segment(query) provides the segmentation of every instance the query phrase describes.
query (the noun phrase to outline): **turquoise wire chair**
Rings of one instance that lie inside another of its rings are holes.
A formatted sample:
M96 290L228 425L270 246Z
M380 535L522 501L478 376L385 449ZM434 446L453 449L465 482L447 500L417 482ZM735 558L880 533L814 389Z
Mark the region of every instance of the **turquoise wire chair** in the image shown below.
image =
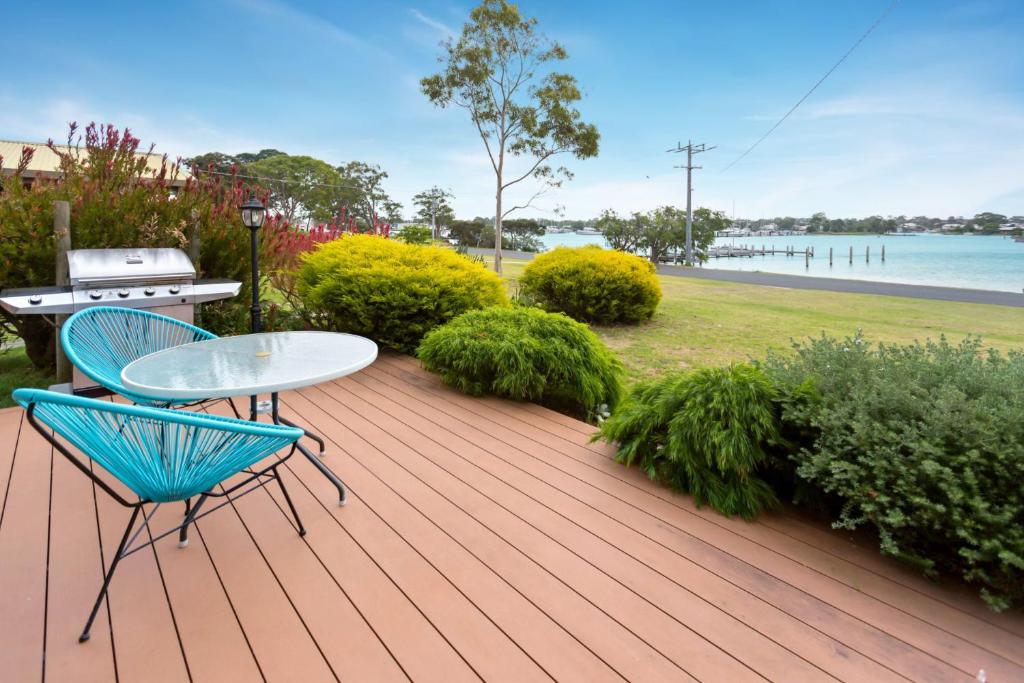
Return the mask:
M117 502L133 510L123 536L104 578L102 587L79 640L86 641L119 560L178 530L180 547L186 547L188 527L199 518L276 480L288 505L300 536L306 533L277 468L291 456L303 429L187 411L124 404L23 387L14 392L13 397L27 412L28 421L55 448ZM160 504L185 502L184 522L144 542L133 544ZM68 448L65 441L104 469L139 498L132 503ZM254 470L253 465L290 445L291 449L262 468ZM154 505L133 536L132 531L145 505ZM218 498L226 500L200 514L206 501ZM247 475L229 485L222 483L240 473Z
M61 342L68 359L86 375L100 385L141 405L164 407L197 403L191 400L155 399L132 394L121 383L121 373L125 366L148 354L189 343L218 338L213 333L170 317L142 310L121 307L95 306L75 313L62 325Z

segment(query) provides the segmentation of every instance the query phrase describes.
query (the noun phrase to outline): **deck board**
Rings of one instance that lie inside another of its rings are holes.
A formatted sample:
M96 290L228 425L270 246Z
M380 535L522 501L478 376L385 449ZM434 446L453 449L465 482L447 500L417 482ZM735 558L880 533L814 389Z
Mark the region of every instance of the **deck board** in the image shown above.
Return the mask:
M350 503L338 508L333 488L301 456L288 461L282 473L309 533L299 538L276 487L257 492L199 521L185 550L171 536L123 561L87 644L76 639L102 575L128 518L125 510L96 489L27 425L19 408L0 411L0 623L6 637L0 660L4 680L410 680L870 680L971 681L982 668L992 681L1024 679L1024 618L1020 610L994 615L965 587L932 583L879 554L869 540L835 532L789 509L750 523L727 519L613 462L609 445L589 443L592 427L544 408L493 398L473 399L444 387L410 358L387 354L358 375L282 395L283 410L328 438L327 463L350 485ZM177 520L181 508L163 506L151 522L154 531Z
M793 548L793 540L763 525L724 518L708 508L696 508L690 499L651 485L639 471L626 469L589 449L555 439L545 442L541 431L531 426L512 427L487 401L475 401L465 396L453 396L442 404L436 398L447 394L445 389L425 388L429 380L406 383L403 390L409 398L420 397L434 406L433 418L455 432L467 425L476 430L477 437L492 436L508 449L530 455L611 494L659 519L703 540L755 567L767 568L776 577L865 622L880 627L897 638L966 673L982 668L978 662L989 662L988 671L1013 671L1018 665L1007 668L1009 653L1000 652L999 641L984 641L988 647L979 647L970 641L972 631L959 623L962 614L949 609L939 628L929 621L932 611L944 607L936 600L911 605L921 597L890 582L878 582L873 587L878 593L864 592L860 585L878 578L868 573L833 576L824 568L814 566L819 551L812 548L810 552ZM340 380L341 385L366 380L354 377Z

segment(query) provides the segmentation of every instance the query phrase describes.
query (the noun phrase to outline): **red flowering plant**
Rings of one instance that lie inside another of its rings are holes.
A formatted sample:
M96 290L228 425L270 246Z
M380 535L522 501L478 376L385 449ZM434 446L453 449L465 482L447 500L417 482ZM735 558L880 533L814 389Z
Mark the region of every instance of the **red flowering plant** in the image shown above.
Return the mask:
M59 157L59 172L54 178L28 180L33 148L25 148L12 177L4 178L4 192L0 193L0 288L54 285L57 244L53 232L53 201L64 200L71 205L71 248L158 247L187 248L192 240L200 241L200 256L197 268L201 276L231 278L243 283L243 292L234 300L203 305L202 324L220 334L245 330L245 302L248 298L249 233L240 223L238 207L251 191L267 200L265 189L247 185L234 175L186 174L180 161L152 155L153 147L140 152L141 142L128 131L90 123L80 135L77 123L70 124L66 147L48 143L51 151ZM27 354L37 367L46 368L54 363L54 336L51 327L39 316L10 316L0 312L1 324L25 341ZM261 270L267 274L280 270L281 254L273 237L264 241L260 254Z

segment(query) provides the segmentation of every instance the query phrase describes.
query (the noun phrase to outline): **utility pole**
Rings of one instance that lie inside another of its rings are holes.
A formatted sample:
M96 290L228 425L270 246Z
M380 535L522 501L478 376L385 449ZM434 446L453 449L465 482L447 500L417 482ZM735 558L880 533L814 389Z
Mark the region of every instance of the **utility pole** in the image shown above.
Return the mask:
M715 148L715 146L708 147L703 143L695 145L688 139L688 145L684 147L678 141L676 148L665 150L670 153L679 153L685 151L687 155L687 162L685 167L676 166L676 168L687 168L687 209L685 239L685 264L693 267L692 220L692 171L703 167L693 166L693 155L704 152Z

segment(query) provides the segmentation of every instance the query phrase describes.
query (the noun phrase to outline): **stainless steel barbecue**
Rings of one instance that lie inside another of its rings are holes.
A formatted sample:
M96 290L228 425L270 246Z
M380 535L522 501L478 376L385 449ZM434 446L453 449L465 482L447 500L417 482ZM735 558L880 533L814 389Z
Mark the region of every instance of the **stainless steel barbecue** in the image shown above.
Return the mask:
M179 249L160 248L156 249L94 249L72 250L67 253L70 286L11 289L0 292L0 306L14 315L40 314L44 315L69 314L91 306L106 305L148 309L190 323L194 321L194 305L238 295L242 283L223 279L196 280L196 271L186 254ZM75 369L72 385L76 392L94 385Z

